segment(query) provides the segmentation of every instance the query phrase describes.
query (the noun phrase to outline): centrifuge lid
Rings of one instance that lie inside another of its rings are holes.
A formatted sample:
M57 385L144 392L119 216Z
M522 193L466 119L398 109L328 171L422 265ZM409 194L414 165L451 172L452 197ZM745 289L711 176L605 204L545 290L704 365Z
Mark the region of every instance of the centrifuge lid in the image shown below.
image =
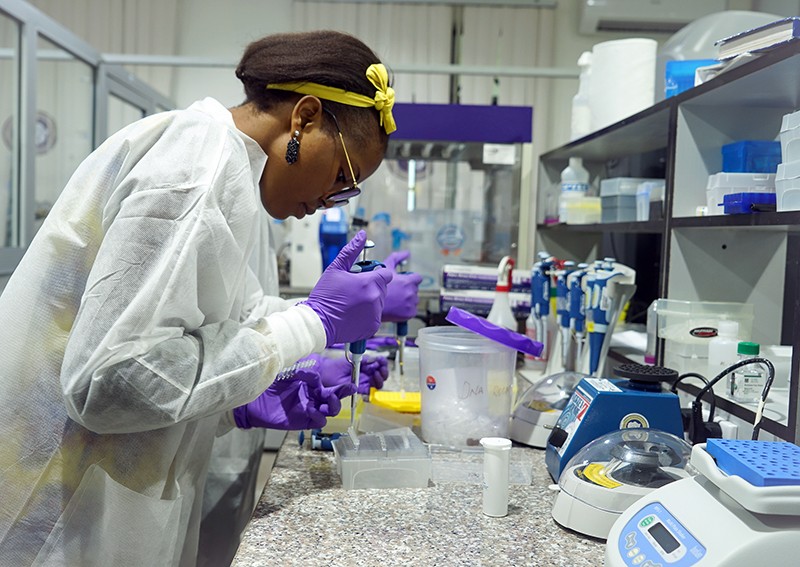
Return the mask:
M613 488L622 485L647 489L654 489L678 479L696 473L690 463L691 446L688 442L672 434L655 429L643 428L641 429L624 429L611 432L589 443L574 455L565 468L559 480L559 485L564 489L567 474L575 475L583 482Z

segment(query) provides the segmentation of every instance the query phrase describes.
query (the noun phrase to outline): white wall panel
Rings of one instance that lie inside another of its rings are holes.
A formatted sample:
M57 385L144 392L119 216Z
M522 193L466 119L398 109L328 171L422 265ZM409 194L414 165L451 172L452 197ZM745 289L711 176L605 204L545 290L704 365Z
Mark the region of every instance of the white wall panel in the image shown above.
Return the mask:
M350 3L295 2L293 6L293 26L296 31L319 29L333 29L350 33L358 37L373 49L390 70L393 65L425 65L450 63L450 47L452 12L453 8L448 6ZM398 102L409 102L444 103L449 101L449 77L445 75L433 75L421 73L403 73L394 75L394 85Z
M67 28L102 53L119 53L161 55L174 55L177 51L177 0L28 0L32 5ZM167 67L145 66L133 66L129 69L139 78L160 92L169 95L174 69Z

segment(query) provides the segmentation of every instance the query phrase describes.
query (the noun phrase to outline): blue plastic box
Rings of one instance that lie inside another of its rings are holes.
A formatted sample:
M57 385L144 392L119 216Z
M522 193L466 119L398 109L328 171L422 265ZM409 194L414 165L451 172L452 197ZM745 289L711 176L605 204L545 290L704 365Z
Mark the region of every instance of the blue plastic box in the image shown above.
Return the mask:
M743 140L722 146L722 172L733 173L775 173L781 161L781 146L779 141L767 141Z
M718 63L717 59L697 59L695 60L681 60L667 61L665 69L665 98L669 98L694 87L695 72L697 68Z
M763 210L767 210L774 211L776 204L776 193L736 193L723 196L724 214L745 214L759 212L759 206Z

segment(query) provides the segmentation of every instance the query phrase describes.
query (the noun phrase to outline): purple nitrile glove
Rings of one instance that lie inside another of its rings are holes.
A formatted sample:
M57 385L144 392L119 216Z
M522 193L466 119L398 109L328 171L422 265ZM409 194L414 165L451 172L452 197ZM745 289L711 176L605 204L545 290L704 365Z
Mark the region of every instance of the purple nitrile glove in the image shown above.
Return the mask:
M322 384L327 387L335 387L346 383L351 384L351 363L344 356L338 357L331 357L313 354L306 358L318 361ZM388 360L381 356L374 357L363 355L360 366L358 393L364 395L368 395L371 388L381 389L389 374Z
M304 368L295 371L293 377L274 381L267 390L254 400L232 410L237 427L244 429L259 427L281 430L299 430L321 428L326 425L326 418L337 415L341 409L341 399L353 395L355 389L351 383L344 383L331 387L324 387L317 368Z
M382 350L393 349L398 346L396 337L392 336L376 336L365 340L366 350L378 351ZM343 343L338 343L328 348L340 350L344 349L348 346Z
M417 315L418 293L419 286L422 280L422 276L412 272L406 273L395 273L393 278L387 287L386 298L381 317L382 322L398 322L407 321ZM410 255L409 251L392 252L383 263L393 272L399 264L408 259Z
M373 336L380 326L387 286L391 282L394 270L377 268L369 272L353 273L349 271L364 247L366 236L365 231L360 232L344 247L333 261L325 270L306 301L301 302L309 306L320 318L326 333L328 347L337 343L350 343Z

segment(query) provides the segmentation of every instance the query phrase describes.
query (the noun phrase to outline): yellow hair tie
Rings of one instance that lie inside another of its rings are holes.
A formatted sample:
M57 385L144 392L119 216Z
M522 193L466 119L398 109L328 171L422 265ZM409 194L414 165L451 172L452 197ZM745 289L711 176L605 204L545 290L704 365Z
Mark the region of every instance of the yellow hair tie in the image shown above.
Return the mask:
M310 82L298 82L275 84L268 84L266 88L296 92L351 106L366 108L373 107L380 113L380 123L389 135L397 129L392 113L395 96L394 90L388 86L388 72L383 64L373 64L368 67L366 75L369 80L377 89L374 98L337 88Z

